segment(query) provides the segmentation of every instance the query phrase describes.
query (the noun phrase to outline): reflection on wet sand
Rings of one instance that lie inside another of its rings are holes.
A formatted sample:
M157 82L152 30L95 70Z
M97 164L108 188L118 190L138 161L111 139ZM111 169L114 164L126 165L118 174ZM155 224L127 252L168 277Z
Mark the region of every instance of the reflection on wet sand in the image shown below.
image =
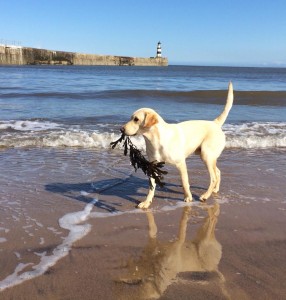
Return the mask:
M122 284L132 285L136 290L136 299L158 299L166 291L167 287L176 281L181 280L202 283L206 283L215 280L225 297L229 298L224 285L225 280L223 274L217 269L222 255L222 249L221 244L215 239L215 229L220 210L219 203L208 207L208 214L203 223L197 231L195 237L191 240L186 239L187 225L192 207L185 207L181 217L178 235L176 241L169 242L167 241L159 241L157 238L157 228L153 213L150 211L146 212L149 225L149 239L139 259L130 259L127 264L127 271L116 281ZM184 279L178 279L178 273L182 273Z

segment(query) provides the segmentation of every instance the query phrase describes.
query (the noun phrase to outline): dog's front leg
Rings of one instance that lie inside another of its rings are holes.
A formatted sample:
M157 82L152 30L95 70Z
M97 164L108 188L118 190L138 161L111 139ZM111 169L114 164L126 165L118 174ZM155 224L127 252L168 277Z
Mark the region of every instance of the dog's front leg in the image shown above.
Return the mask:
M155 181L152 177L150 178L151 182L151 186L154 188L149 187L149 190L145 201L141 202L138 206L138 208L145 209L147 209L150 205L152 202L155 192L156 185Z
M176 165L179 171L181 176L182 184L184 192L184 201L187 202L191 202L192 200L192 195L190 191L189 181L187 168L186 163L185 161L182 162Z

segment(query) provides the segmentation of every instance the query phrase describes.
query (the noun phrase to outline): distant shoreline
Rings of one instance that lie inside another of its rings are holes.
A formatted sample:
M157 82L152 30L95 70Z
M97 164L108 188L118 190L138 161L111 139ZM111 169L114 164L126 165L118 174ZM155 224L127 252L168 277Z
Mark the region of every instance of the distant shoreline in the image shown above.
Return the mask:
M114 66L168 66L168 59L165 57L151 57L149 58L139 57L119 56L107 55L85 54L74 52L56 51L43 49L15 46L0 45L0 65L84 65L89 66L93 65Z

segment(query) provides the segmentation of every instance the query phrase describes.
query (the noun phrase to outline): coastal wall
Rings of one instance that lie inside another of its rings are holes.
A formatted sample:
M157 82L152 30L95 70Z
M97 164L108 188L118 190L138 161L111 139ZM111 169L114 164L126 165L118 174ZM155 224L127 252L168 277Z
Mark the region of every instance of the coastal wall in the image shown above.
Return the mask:
M1 46L0 44L0 65L4 64L9 65L23 65L23 54L22 52L23 48L21 47L14 47L16 46L11 47Z
M168 66L168 59L163 57L161 58L143 58L119 56L87 54L82 54L73 52L55 51L50 50L33 48L12 46L0 45L0 65L96 65L119 66Z

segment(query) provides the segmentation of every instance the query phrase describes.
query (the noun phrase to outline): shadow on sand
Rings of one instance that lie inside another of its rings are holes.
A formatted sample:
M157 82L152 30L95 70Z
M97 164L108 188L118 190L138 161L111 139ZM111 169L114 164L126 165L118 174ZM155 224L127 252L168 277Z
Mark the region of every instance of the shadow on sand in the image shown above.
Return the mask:
M132 203L136 206L141 202L134 198L137 197L144 199L147 193L147 180L132 175L126 179L118 178L106 179L93 182L71 183L62 183L58 182L45 185L45 189L50 192L59 194L70 199L80 201L86 203L90 203L94 198L98 198L98 194L109 196L118 196ZM167 200L182 201L183 197L183 192L180 185L171 183L167 183L163 188L158 188L155 197L158 199L162 199L169 198ZM111 202L111 201L98 200L94 205L99 208L111 212L116 212L122 204L115 201ZM139 190L146 187L146 191L142 192ZM194 194L194 200L200 199ZM200 187L191 187L198 189L203 189ZM168 197L164 195L168 193Z

